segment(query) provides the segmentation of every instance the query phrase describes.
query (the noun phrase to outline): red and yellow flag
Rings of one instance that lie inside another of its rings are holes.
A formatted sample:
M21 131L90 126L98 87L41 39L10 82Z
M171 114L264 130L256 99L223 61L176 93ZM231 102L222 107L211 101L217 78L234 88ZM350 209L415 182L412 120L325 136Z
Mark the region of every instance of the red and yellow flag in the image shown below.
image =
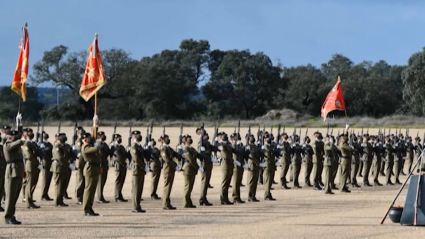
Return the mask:
M342 88L340 79L338 76L338 81L332 89L327 96L325 101L321 109L321 115L326 121L327 114L332 111L335 110L346 110L346 109Z
M22 30L22 35L19 47L20 51L18 60L13 79L11 87L11 89L19 95L23 100L25 103L26 97L26 83L28 72L29 67L28 63L29 55L29 37L28 32L27 25L26 23Z
M89 48L89 54L84 75L82 81L80 89L80 95L84 100L88 101L105 83L105 77L101 57L100 53L98 45L97 33L92 44Z

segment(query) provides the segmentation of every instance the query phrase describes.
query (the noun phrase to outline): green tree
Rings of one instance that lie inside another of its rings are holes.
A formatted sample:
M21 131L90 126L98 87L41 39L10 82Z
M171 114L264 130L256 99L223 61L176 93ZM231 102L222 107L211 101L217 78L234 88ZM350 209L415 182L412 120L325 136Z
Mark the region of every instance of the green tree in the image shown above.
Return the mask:
M409 58L407 67L402 73L402 79L404 84L403 97L408 107L407 109L413 114L421 116L425 115L425 59L425 47L422 51L414 54Z
M0 90L0 101L3 102L0 106L0 116L2 120L9 121L13 124L18 111L18 95L9 88L11 87L2 87ZM33 87L27 87L26 92L27 92L26 97L26 101L21 103L21 111L23 118L23 122L28 121L33 121L31 122L37 121L40 117L40 113L43 108L43 104L38 101L38 95L37 88Z

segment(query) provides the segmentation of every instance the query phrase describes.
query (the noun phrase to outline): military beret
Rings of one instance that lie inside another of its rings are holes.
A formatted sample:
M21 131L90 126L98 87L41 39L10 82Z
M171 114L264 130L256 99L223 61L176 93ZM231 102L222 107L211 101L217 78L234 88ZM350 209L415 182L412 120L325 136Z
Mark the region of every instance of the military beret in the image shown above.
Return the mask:
M86 134L85 132L82 136L83 139L90 138L91 136L91 134L86 132Z
M24 131L22 132L30 133L28 132L32 132L34 131L30 128L26 128L22 130Z
M66 134L64 133L57 133L56 132L55 137L66 136Z
M100 131L96 133L98 134L96 135L102 136L100 135L104 135L106 134L102 131Z
M238 136L238 134L237 133L233 133L229 136L232 138L234 138Z
M141 132L136 130L134 131L132 131L131 134L133 135L137 135L141 134Z
M119 134L114 134L113 137L114 139L123 137Z
M197 127L196 130L197 133L199 131L202 130L202 127Z
M314 135L317 135L322 134L318 131L314 132Z
M20 135L19 134L19 132L15 130L12 130L8 132L7 135L12 136Z
M78 130L82 130L85 129L81 126L78 126L77 129Z
M188 134L184 135L181 137L184 139L190 138L192 137Z
M9 129L11 129L11 127L7 125L4 125L3 128L4 130Z
M165 134L164 134L160 136L160 139L168 138L169 136Z

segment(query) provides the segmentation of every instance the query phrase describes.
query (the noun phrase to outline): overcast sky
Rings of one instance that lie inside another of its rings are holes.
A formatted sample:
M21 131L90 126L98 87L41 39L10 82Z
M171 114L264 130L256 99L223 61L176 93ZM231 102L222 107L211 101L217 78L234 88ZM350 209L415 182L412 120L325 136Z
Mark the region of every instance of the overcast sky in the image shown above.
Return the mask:
M326 0L265 0L259 1L231 0L167 0L150 1L138 0L69 0L65 1L53 0L11 0L0 2L0 85L10 85L16 64L19 51L18 46L21 34L21 27L28 21L30 40L30 65L42 58L43 52L61 44L69 47L72 52L86 49L91 43L96 31L99 35L99 49L121 48L131 53L133 58L140 59L144 56L149 56L165 49L177 49L182 39L205 39L209 41L212 49L249 49L253 52L264 51L274 62L278 59L286 66L295 66L310 63L317 66L329 60L334 53L344 54L356 63L366 60L373 61L384 60L391 64L406 64L409 57L414 53L420 51L425 44L425 1L393 0L358 0L354 1Z

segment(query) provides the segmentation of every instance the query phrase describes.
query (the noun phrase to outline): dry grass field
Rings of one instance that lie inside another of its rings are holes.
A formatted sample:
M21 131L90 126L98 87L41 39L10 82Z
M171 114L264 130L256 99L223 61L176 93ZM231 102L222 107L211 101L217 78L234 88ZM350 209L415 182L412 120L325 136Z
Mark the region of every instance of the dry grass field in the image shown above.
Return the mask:
M26 209L25 204L18 200L16 218L24 223L18 226L10 226L0 222L0 238L114 238L119 237L128 238L281 238L418 238L423 235L423 228L410 227L392 223L388 217L383 226L378 224L399 188L398 186L388 186L353 189L351 194L345 194L335 191L335 195L328 195L308 188L285 190L280 189L280 185L274 185L273 195L277 200L273 202L263 200L264 189L260 185L257 196L262 202L233 205L221 205L219 200L221 173L219 166L215 164L211 184L215 187L208 192L208 199L215 205L211 207L200 207L198 203L200 184L200 175L197 176L192 198L198 207L194 209L183 209L183 176L177 172L171 198L172 204L178 208L174 211L166 211L162 209L162 201L154 201L150 199L150 174L145 178L142 206L147 212L143 214L131 213L131 202L117 203L113 201L115 171L110 169L104 196L112 203L94 205L94 210L102 215L98 217L84 217L81 206L75 205L76 201L74 194L75 182L75 171L72 177L68 192L73 199L64 201L70 205L68 208L55 208L52 202L40 201L41 190L38 185L35 194L36 204L42 208L34 210ZM172 146L177 143L179 128L167 128L166 133L170 135ZM131 199L131 177L128 173L123 193L126 199ZM123 143L127 145L128 128L118 128L117 132L124 136ZM112 127L98 129L106 132L109 142L113 129ZM157 139L162 132L162 128L154 128L153 138ZM53 127L46 127L46 131L53 137L57 129ZM247 199L247 187L242 187L241 192L243 201ZM71 127L62 127L70 139L73 131ZM195 128L185 128L184 132L195 136ZM397 203L404 205L405 189ZM158 194L161 198L163 182L161 178ZM142 131L144 137L147 128L133 128ZM304 185L303 172L300 176L300 184ZM54 187L51 185L50 196L54 196ZM242 137L248 130L244 127L241 131ZM229 133L233 132L233 128L222 129ZM211 137L214 129L207 128ZM410 135L416 135L416 131L411 130ZM242 182L246 185L246 173ZM287 129L288 134L292 134L292 129ZM274 180L279 181L278 172ZM310 129L310 135L317 129ZM362 178L357 178L361 186ZM400 180L405 181L405 175ZM381 176L380 181L385 181ZM304 136L304 128L301 135Z

